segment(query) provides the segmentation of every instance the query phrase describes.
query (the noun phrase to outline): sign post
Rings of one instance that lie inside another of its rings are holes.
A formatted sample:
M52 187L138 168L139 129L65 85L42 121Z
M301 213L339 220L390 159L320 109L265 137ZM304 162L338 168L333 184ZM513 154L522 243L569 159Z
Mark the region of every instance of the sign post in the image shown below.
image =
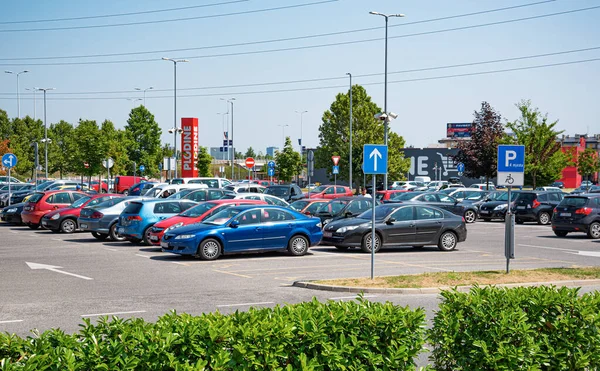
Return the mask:
M514 232L515 216L511 209L512 194L511 193L513 186L524 186L525 150L523 145L498 145L498 151L497 178L497 184L508 186L508 191L507 208L505 220L505 246L506 268L506 274L510 272L509 268L510 260L515 258L514 252L515 240Z
M314 176L314 151L310 148L307 152L307 163L308 183L310 185L311 183L311 177ZM310 187L308 189L308 197L310 200L310 195L311 189Z
M2 165L8 169L8 206L12 205L11 204L10 202L11 198L11 169L17 165L18 161L17 156L11 153L7 153L2 156Z
M110 187L110 170L113 166L114 165L114 161L113 159L109 157L108 159L102 161L103 165L107 170L107 192L111 192ZM100 179L99 186L99 193L102 193L102 182Z
M363 174L373 174L372 181L372 215L371 238L371 279L374 280L374 264L376 244L375 219L376 197L375 199L376 187L376 175L381 174L387 174L388 154L388 146L384 145L365 144L363 148ZM382 240L378 243L381 244Z

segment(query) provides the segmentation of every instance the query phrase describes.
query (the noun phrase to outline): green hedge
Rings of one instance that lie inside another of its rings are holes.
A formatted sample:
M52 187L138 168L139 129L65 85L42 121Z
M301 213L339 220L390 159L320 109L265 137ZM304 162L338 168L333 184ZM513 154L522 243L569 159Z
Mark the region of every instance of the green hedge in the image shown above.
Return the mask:
M171 313L162 317L155 323L146 322L142 319L102 319L95 325L86 320L79 333L70 335L58 330L51 330L25 339L12 335L0 334L0 370L237 370L413 370L415 357L423 350L425 330L425 312L421 309L412 310L389 303L370 302L360 298L356 301L319 303L316 299L310 302L281 307L257 309L225 315L218 313L205 314L201 316Z
M524 287L508 289L492 287L481 288L475 287L468 294L450 290L442 293L443 299L428 335L433 348L431 358L437 370L600 370L600 295L596 293L579 295L578 289L547 287Z

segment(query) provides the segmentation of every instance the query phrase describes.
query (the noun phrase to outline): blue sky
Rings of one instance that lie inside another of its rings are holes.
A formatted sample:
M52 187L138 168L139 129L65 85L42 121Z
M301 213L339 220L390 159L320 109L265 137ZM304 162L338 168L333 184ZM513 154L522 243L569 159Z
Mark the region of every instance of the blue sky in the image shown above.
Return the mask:
M306 146L317 146L320 118L339 92L347 91L347 72L354 74L354 83L363 84L376 103L383 107L383 86L384 18L367 14L370 10L386 13L405 13L405 18L390 18L388 108L399 115L390 128L404 137L409 145L423 147L445 136L447 122L470 122L483 99L490 102L508 121L519 116L514 103L528 98L569 134L600 133L598 94L600 88L599 61L517 71L448 78L438 77L595 59L600 59L600 49L512 61L403 73L395 72L520 57L600 47L599 8L553 16L460 30L433 32L600 6L598 0L502 0L431 0L336 0L253 0L107 1L75 0L63 1L5 0L0 5L0 70L31 70L21 77L21 115L33 115L33 102L24 87L55 87L48 97L48 122L111 119L117 127L123 127L134 103L125 98L142 98L142 93L132 91L134 87L155 87L147 93L147 105L164 131L163 141L173 143L166 130L173 126L173 65L160 57L189 58L191 63L178 65L178 117L199 117L200 146L218 146L222 138L222 113L228 109L222 98L235 97L235 148L243 151L250 146L264 152L267 146L282 144L282 129L296 141L300 136L300 116L294 111L304 111L302 136ZM12 117L17 115L15 76L0 74L0 106ZM204 5L218 5L174 11L114 17L53 22L12 24L7 22L93 16ZM11 30L102 25L175 19L195 19L115 27L17 32ZM330 33L336 35L230 47L219 46ZM539 4L501 11L428 22L423 21L533 3ZM148 51L157 53L85 58L79 56ZM93 62L122 61L117 63L62 65L35 65L52 63ZM263 85L307 79L329 79L302 83ZM266 50L298 47L302 49L272 52ZM210 48L172 52L161 51L204 47ZM72 57L60 59L32 59L43 57ZM38 118L43 108L38 98ZM374 39L368 42L335 44ZM360 32L348 31L375 28ZM239 55L214 56L235 53Z

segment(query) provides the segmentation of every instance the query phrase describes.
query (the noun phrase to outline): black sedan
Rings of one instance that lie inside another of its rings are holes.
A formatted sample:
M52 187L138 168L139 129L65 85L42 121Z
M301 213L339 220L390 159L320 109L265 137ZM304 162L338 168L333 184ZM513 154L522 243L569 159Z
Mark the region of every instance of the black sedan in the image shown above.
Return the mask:
M410 246L421 247L427 245L437 245L440 250L445 251L454 250L458 242L466 241L467 233L466 224L462 217L453 214L448 211L426 205L408 204L386 204L375 207L375 253L383 246ZM344 250L350 247L359 247L365 252L371 252L372 240L371 228L372 209L355 218L339 220L328 224L324 229L321 245L334 245L337 249Z
M350 196L346 197L341 197L334 199L319 207L314 215L320 218L323 226L324 226L331 222L342 219L355 217L372 208L373 206L373 198L369 197L355 196Z
M478 213L478 208L470 202L461 202L453 197L441 192L407 192L405 193L393 194L388 202L417 202L440 208L448 211L454 214L464 217L467 223L473 223L476 221Z
M22 225L21 213L26 203L19 203L17 204L11 205L4 208L0 211L0 220L12 224Z
M483 202L479 207L479 215L482 220L486 221L490 221L493 219L500 219L504 220L505 218L507 207L508 193L504 191L493 199ZM514 206L514 202L518 196L521 191L511 191L511 202L513 203L511 207Z

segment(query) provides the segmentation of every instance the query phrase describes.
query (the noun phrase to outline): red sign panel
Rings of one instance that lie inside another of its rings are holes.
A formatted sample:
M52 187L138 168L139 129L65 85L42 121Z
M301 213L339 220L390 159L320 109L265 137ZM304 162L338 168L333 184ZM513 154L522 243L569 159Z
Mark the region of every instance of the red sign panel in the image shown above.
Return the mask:
M251 168L253 168L255 164L255 160L251 157L248 157L245 161L245 163L246 167Z
M471 131L472 123L447 123L447 138L467 138L471 137Z
M334 166L337 166L339 162L340 158L340 156L332 156L332 159Z
M198 171L196 167L198 152L198 118L182 118L181 121L182 134L181 139L181 165L182 163L181 177L198 177Z

